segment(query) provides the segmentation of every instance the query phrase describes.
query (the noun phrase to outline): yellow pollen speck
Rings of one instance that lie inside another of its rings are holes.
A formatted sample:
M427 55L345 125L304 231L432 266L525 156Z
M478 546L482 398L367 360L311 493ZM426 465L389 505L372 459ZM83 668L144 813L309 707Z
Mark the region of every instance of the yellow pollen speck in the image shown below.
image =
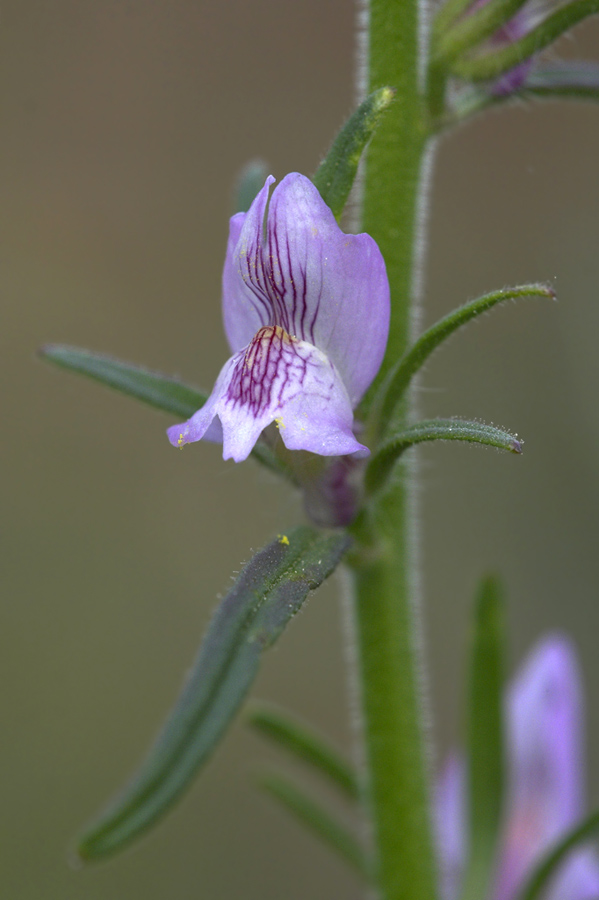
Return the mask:
M183 433L181 433L177 441L177 445L181 450L186 443Z
M290 541L286 535L278 535L279 543L288 546L290 545Z
M276 426L279 430L281 429L285 429L285 425L281 417L278 417L274 419Z

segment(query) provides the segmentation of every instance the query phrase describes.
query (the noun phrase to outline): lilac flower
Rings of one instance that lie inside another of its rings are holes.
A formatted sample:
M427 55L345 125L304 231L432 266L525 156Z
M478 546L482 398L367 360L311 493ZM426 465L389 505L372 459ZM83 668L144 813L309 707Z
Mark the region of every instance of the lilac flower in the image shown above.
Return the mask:
M506 707L509 776L510 780L502 845L500 849L491 900L513 900L533 866L550 846L582 818L584 811L583 797L582 730L583 720L580 677L574 650L566 639L556 636L543 640L531 654L508 691ZM438 839L441 862L443 900L454 900L458 897L466 855L465 774L463 762L454 756L447 764L438 783L437 804ZM586 848L572 852L559 871L545 896L547 900L596 900L599 896L599 861L592 850Z
M183 425L168 428L169 441L176 446L203 439L223 442L224 459L245 460L264 429L275 421L284 445L291 450L306 450L322 456L367 455L369 451L357 439L353 430L353 411L379 369L385 351L389 322L389 291L384 262L375 242L369 235L344 234L313 184L305 177L295 172L286 176L269 197L269 188L275 179L271 175L247 212L232 216L223 276L223 304L224 326L233 355L223 367L207 403Z

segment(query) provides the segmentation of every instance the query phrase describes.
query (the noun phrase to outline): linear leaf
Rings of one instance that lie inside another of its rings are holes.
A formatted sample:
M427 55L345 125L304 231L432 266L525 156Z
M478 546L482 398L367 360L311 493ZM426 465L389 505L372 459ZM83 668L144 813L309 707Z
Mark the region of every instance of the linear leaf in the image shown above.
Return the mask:
M318 733L295 718L291 718L288 714L270 705L254 705L250 710L248 718L250 724L262 734L325 776L348 796L352 801L358 797L358 787L356 775L352 766Z
M108 356L83 349L64 345L48 345L40 349L40 357L70 371L85 375L103 384L161 410L182 418L190 418L207 400L206 394L178 380ZM290 472L278 459L266 444L259 442L252 451L252 456L271 470L292 480Z
M520 92L541 97L571 98L585 100L599 100L599 65L590 61L577 61L559 62L535 66L527 76L523 86Z
M547 853L526 881L523 888L517 895L517 900L538 900L551 879L556 873L560 865L571 851L582 845L599 832L599 811L595 811L561 838Z
M490 446L518 454L522 452L522 443L515 435L491 425L480 422L452 418L444 419L423 420L398 432L382 444L369 461L365 477L367 490L372 493L384 485L395 463L401 454L411 447L419 443L431 441L462 441Z
M257 673L261 653L275 641L311 591L320 585L334 570L350 542L345 534L326 535L307 527L298 527L288 537L282 536L265 547L244 567L235 584L217 608L182 692L164 727L137 774L108 808L85 832L78 844L78 853L83 860L99 859L118 851L156 823L187 787L198 769L207 759L231 722Z
M320 165L312 180L336 218L340 219L355 178L362 153L373 134L385 110L389 107L395 95L395 90L389 87L383 87L371 93L347 121L335 139L327 155Z
M434 43L438 42L442 37L453 25L473 4L474 0L445 0L439 6L433 19L432 28L432 35Z
M504 302L521 298L544 297L555 299L555 292L547 285L534 283L494 291L467 303L443 318L425 332L420 337L391 370L377 393L370 414L371 421L377 431L382 430L392 419L394 411L404 394L412 379L440 344L456 331L477 317Z
M114 359L109 356L74 347L63 345L48 345L40 349L41 357L71 371L83 374L119 391L174 415L187 418L194 414L207 400L206 394L175 379L132 364Z
M480 6L459 21L439 38L435 56L447 63L481 43L492 35L518 12L528 0L489 0L484 5Z
M599 12L599 0L573 0L559 8L522 38L503 47L473 56L456 59L451 66L452 73L468 81L477 81L494 79L535 55L556 41L560 36L586 18Z
M501 823L504 775L503 697L505 632L504 623L504 607L500 583L494 577L488 577L480 585L475 603L473 640L471 649L468 697L466 740L468 768L469 828L469 858L464 881L462 900L477 900L488 895Z
M270 774L262 777L260 783L263 788L297 818L304 825L336 852L365 878L369 878L369 866L362 848L352 833L317 802L287 778L278 775Z

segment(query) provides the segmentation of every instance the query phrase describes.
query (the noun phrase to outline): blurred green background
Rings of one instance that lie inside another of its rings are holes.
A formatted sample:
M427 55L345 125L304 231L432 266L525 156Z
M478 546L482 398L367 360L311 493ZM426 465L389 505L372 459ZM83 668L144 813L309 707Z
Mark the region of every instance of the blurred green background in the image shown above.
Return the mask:
M152 900L156 898L356 899L362 894L343 868L253 787L254 775L273 754L239 722L190 795L150 840L109 864L74 872L65 861L70 838L132 771L175 696L218 594L251 551L301 516L300 503L253 464L223 464L216 447L197 445L176 454L163 435L169 418L35 360L36 347L47 341L69 342L120 356L210 387L228 352L220 323L220 278L235 175L248 158L262 156L279 179L290 169L311 173L353 104L354 7L340 0L194 2L145 0L4 0L0 19L1 197L3 508L0 666L2 689L0 895L21 900ZM460 736L460 690L469 606L476 581L490 567L504 575L509 592L512 666L542 631L566 629L580 648L589 702L589 777L592 800L599 801L599 665L596 648L599 619L599 353L599 109L575 103L513 108L474 122L441 143L435 172L424 324L483 291L525 280L550 279L560 302L531 301L501 309L456 337L431 363L421 383L420 404L426 414L475 416L514 429L527 441L522 459L451 444L427 448L420 454L425 612L438 759ZM254 695L287 704L347 744L348 705L338 604L333 584L322 590L266 659ZM591 22L562 45L565 54L596 55L599 25Z

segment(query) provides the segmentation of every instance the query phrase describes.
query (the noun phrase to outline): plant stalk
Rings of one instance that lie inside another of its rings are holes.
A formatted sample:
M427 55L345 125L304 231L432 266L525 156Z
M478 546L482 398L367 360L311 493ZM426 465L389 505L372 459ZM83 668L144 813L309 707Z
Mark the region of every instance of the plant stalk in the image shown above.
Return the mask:
M431 900L438 894L430 801L429 755L426 743L426 704L423 696L420 624L416 602L415 530L411 465L404 463L398 466L387 490L372 500L353 528L355 547L350 560L354 586L353 609L366 770L364 792L371 823L377 896L382 900ZM369 92L387 84L397 90L397 96L371 142L365 162L362 190L362 228L375 238L385 258L392 297L391 327L387 353L379 379L402 354L413 336L421 258L424 253L422 232L428 176L429 124L422 73L425 69L422 35L424 12L417 0L371 0L368 11L367 40L368 74L361 89ZM409 397L398 412L398 423L411 421L411 401Z

